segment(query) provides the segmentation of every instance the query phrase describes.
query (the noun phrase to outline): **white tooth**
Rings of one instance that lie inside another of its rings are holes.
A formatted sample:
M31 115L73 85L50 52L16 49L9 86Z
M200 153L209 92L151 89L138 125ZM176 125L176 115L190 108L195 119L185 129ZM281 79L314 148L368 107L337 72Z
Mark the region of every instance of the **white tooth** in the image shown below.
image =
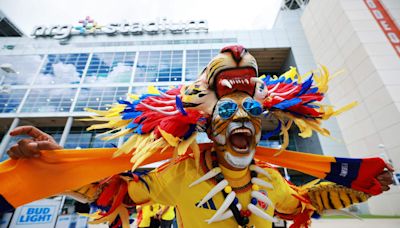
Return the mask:
M249 167L251 171L255 171L260 174L264 175L266 177L270 180L272 180L271 176L270 175L267 171L260 167L255 165L250 165L250 167Z
M200 178L195 181L189 185L189 189L190 188L193 186L198 184L211 178L215 176L221 172L221 169L219 167L215 167L217 168L214 168L208 172Z
M273 185L259 178L253 177L251 180L252 183L255 184L271 189L274 189Z
M229 88L232 88L232 86L230 82L228 80L224 79L221 81L221 84Z
M240 84L240 80L236 80L238 84Z
M229 80L231 84L235 84L235 81L233 80Z
M248 84L249 84L249 83L248 79L245 79L245 83Z
M276 221L278 220L273 217L267 214L263 211L254 205L253 204L249 204L247 207L247 209L251 211L253 214L266 220L272 222L278 222Z
M265 195L258 191L252 191L251 194L251 196L265 203L269 206L274 207L274 205L270 199Z
M211 189L202 200L198 203L197 207L199 208L200 207L207 201L213 197L215 195L221 191L228 185L228 181L225 179L224 179Z
M256 77L252 77L251 80L253 82L263 84L264 83L261 79Z

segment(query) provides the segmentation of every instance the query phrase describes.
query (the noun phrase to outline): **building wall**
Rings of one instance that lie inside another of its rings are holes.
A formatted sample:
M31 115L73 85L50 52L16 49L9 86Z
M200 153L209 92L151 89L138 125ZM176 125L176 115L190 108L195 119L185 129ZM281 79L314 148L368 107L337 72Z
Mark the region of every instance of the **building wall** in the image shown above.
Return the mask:
M359 105L348 112L337 117L340 129L343 135L344 142L349 152L352 157L362 157L379 156L390 158L396 170L400 172L400 141L397 134L400 130L400 58L396 53L363 1L357 0L321 0L319 1L311 1L305 10L301 20L314 57L317 62L325 65L333 71L344 70L342 74L331 81L328 97L333 104L342 106L352 101L358 101ZM369 203L371 214L400 214L400 192L398 186L394 186L391 191L380 196L372 198ZM385 1L385 5L398 5L398 1ZM391 10L397 19L400 11Z

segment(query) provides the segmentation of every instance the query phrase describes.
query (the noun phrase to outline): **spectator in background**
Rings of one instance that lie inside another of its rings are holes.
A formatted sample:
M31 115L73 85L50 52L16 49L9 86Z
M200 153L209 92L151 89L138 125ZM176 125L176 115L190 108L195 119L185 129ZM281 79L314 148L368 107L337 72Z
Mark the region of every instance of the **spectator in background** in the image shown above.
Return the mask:
M157 216L161 221L161 228L170 228L172 224L175 217L175 213L174 208L173 206L169 206L161 205L161 207L158 213L157 212Z
M138 214L137 219L137 223L138 227L143 228L149 228L151 223L151 218L154 214L152 210L152 205L147 205L143 206L137 206L137 212Z

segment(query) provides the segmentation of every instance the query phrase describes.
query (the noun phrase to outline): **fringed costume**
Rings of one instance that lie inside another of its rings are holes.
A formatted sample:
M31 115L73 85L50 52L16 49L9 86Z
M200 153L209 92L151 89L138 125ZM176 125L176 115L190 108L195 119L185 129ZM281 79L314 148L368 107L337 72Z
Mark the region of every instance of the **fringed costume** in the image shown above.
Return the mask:
M320 103L328 89L328 81L332 78L324 66L301 77L294 67L281 76L259 76L256 60L243 46L230 46L222 49L192 84L166 90L150 87L148 93L143 95L131 95L130 100L121 100L107 111L87 110L98 115L83 120L103 122L92 126L88 129L111 129L102 135L105 140L125 136L130 138L118 149L98 149L43 151L41 158L8 160L0 164L0 205L3 210L10 209L35 200L56 194L67 194L81 201L93 203L100 209L90 216L95 224L107 222L112 227L129 227L129 215L133 206L154 203L176 206L180 227L271 227L271 223L278 218L294 221L292 227L309 227L311 216L318 216L327 211L337 210L368 199L372 195L381 194L381 187L375 177L385 169L385 162L379 158L351 159L301 153L286 150L289 138L288 130L294 123L299 129L301 138L310 137L314 131L329 137L329 131L320 126L323 121L355 106L355 102L336 110L331 106ZM303 186L295 186L283 178L273 165L294 169L326 181L317 180ZM283 144L279 150L257 146L258 142L279 134L283 135ZM167 163L148 173L134 172L137 168L145 164L167 159ZM271 132L262 132L261 122L265 118L275 118L279 124ZM206 132L213 143L197 143L196 138L199 132Z

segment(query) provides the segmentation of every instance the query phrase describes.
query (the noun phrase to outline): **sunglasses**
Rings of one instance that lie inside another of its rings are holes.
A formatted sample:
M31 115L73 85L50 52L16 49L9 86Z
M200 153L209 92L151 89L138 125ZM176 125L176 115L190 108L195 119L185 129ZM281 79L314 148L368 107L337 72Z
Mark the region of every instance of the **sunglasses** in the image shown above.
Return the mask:
M238 109L238 105L232 100L227 100L220 102L218 105L218 113L221 117L223 119L228 119L232 117L236 112ZM249 98L248 98L243 101L242 106L244 110L252 116L258 116L262 114L262 105L257 101L253 99Z

